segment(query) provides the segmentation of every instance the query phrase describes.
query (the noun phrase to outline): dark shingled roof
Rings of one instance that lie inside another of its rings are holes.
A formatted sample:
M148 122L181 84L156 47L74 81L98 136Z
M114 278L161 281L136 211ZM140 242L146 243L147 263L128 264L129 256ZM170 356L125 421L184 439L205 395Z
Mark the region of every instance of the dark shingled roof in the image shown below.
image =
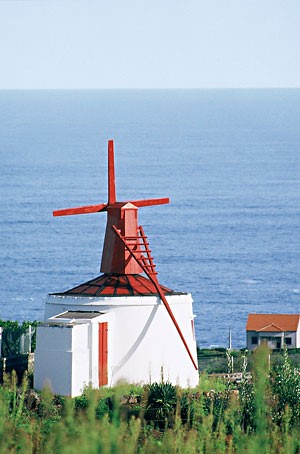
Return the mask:
M99 312L95 312L77 311L67 311L63 313L55 316L54 318L57 319L91 319L97 317L98 317L104 313Z
M68 296L84 296L88 297L103 296L137 296L158 295L157 291L153 283L145 277L139 274L132 274L134 275L126 274L119 275L113 274L104 274L87 282L61 293L55 293L52 295ZM161 287L165 295L178 294L178 293L162 285Z

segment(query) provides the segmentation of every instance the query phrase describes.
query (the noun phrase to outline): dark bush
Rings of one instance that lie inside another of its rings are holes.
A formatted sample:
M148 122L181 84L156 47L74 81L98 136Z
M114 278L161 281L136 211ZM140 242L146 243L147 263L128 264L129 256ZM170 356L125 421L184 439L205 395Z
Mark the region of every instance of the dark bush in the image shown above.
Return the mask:
M22 335L27 333L30 325L32 327L31 348L31 352L35 351L36 345L36 329L39 323L40 322L35 321L31 322L25 321L21 324L16 321L6 321L0 320L0 325L3 329L2 336L2 344L1 348L3 357L8 357L16 355L20 353L20 340Z
M170 383L166 382L167 383L161 382L163 383L154 383L145 388L147 396L147 402L145 414L145 421L154 423L154 427L158 427L160 429L164 429L167 427L171 427L174 421L175 414L177 402L177 396L176 387Z

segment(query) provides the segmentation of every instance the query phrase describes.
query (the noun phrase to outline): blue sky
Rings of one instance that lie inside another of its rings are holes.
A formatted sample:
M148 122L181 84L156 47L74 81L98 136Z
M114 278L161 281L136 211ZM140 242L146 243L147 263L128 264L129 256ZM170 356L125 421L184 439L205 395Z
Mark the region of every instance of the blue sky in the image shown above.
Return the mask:
M300 0L100 0L96 1L90 0L0 0L0 88L153 88L300 87Z

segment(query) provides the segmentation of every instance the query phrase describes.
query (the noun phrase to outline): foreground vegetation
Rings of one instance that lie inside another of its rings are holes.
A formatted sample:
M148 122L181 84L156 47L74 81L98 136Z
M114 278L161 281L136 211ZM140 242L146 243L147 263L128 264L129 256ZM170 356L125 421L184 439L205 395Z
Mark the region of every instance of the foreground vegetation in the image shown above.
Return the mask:
M300 453L300 373L291 365L286 350L282 354L281 362L269 370L268 351L262 348L256 352L251 371L253 379L250 383L246 377L247 359L245 355L242 370L242 378L239 384L233 384L229 381L201 375L199 386L195 389L183 390L168 383L156 383L143 387L123 385L113 389L88 390L81 396L74 399L54 396L46 388L40 395L30 389L26 376L19 389L15 374L6 379L0 390L0 452L45 453L155 453L159 452L184 453Z

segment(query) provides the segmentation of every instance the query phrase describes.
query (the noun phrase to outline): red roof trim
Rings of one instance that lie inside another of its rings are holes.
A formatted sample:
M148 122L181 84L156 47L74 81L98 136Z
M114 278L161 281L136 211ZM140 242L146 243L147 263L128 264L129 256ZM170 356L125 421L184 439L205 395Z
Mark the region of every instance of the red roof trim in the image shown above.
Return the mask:
M258 332L263 331L284 331L284 329L280 327L273 323L272 323L270 324L269 324L257 330Z

